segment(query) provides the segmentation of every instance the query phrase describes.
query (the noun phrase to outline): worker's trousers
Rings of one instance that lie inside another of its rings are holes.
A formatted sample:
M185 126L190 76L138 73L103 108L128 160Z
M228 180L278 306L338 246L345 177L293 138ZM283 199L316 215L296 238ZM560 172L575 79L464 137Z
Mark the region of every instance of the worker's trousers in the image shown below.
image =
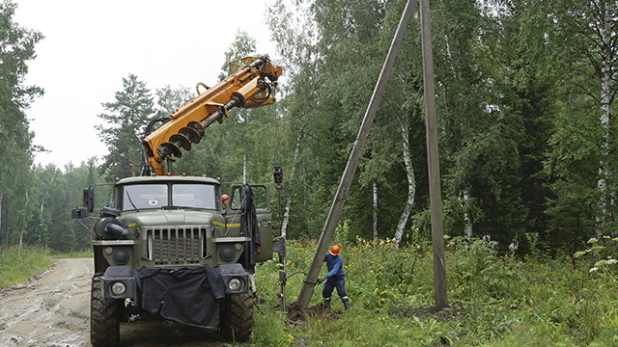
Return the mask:
M344 276L333 276L328 278L324 284L322 294L324 301L330 301L333 291L336 287L338 294L342 301L347 301L348 297L345 288L345 280Z

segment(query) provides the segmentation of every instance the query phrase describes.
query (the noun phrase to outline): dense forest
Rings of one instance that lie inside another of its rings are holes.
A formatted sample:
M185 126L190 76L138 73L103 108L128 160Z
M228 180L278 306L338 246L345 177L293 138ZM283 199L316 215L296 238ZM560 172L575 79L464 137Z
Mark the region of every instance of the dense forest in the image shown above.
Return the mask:
M591 237L616 236L618 155L613 114L617 85L618 2L614 0L432 0L431 11L445 233L451 236L480 237L489 235L503 251L513 242L521 254L537 252L552 256L582 251ZM275 105L251 110L234 110L226 121L209 129L203 141L174 164L174 172L217 177L225 184L244 181L271 184L274 193L273 166L281 166L285 174L284 189L272 195L273 213L290 220L280 224L288 238L314 238L319 235L403 9L404 0L272 0L264 10L278 52L256 52L256 39L241 31L221 60L221 79L226 75L226 62L247 55L266 53L285 69ZM139 139L150 119L163 117L195 94L190 89L147 85L136 75L118 76L119 88L115 95L101 95L99 138L110 149L107 155L64 167L36 165L33 156L44 148L37 146L25 110L43 94L45 86L24 85L29 61L36 58L36 45L45 35L21 26L12 19L19 7L7 0L0 6L0 240L3 245L38 245L62 252L86 248L90 237L70 216L70 210L81 203L81 188L92 184L112 182L117 178L140 174L142 153ZM419 15L410 22L337 230L338 239L391 239L402 245L430 239L428 185Z

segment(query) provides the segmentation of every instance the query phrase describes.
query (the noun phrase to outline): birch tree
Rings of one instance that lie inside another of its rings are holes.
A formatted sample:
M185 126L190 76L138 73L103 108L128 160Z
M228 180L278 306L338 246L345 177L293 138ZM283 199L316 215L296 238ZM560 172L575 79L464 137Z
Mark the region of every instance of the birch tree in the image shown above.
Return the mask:
M613 227L607 223L613 224L616 207L615 200L617 185L616 175L618 167L615 163L616 156L615 127L612 111L618 86L616 77L618 53L618 3L614 0L595 0L577 1L565 0L556 7L552 17L561 30L563 42L572 59L569 66L573 73L567 75L566 82L577 88L584 97L589 97L597 103L599 125L601 129L600 138L600 155L598 165L598 177L597 184L600 194L597 203L599 210L596 220L596 232L599 234Z
M293 211L294 205L299 207L306 204L308 198L301 192L297 192L296 188L300 180L296 172L301 168L302 149L305 144L306 129L310 127L308 120L316 102L316 82L319 71L318 55L316 49L316 25L311 16L310 7L313 1L303 1L297 2L278 0L268 9L269 25L273 39L277 42L277 50L287 83L283 85L280 94L278 109L283 110L279 120L283 126L282 130L283 142L293 144L294 151L290 161L285 161L285 165L289 168L290 174L285 177L287 183L285 186L286 200L281 228L283 238L288 238L288 227L291 220L296 220L299 225L302 219L300 211ZM293 205L295 197L301 198ZM276 145L279 152L280 147Z

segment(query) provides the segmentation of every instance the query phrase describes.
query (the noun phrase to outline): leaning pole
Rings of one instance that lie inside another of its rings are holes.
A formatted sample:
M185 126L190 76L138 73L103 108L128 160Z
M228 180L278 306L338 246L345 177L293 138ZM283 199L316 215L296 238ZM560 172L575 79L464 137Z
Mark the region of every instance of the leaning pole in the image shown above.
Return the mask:
M415 0L408 0L378 79L351 152L326 221L308 271L296 303L302 308L307 308L313 293L324 257L329 247L351 185L360 157L363 152L367 137L375 119L376 113L387 84L396 56L401 45L408 22L412 16Z

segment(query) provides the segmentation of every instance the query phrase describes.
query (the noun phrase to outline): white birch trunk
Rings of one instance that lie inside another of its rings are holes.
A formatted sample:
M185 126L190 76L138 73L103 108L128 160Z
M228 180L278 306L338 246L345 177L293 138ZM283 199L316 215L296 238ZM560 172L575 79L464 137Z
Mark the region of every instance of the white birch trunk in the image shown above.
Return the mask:
M464 236L469 239L473 236L473 225L467 210L469 206L469 192L466 188L463 192L463 203L466 210L464 213Z
M408 122L405 115L399 120L400 130L400 134L402 141L402 149L405 167L408 183L408 194L406 204L403 212L398 223L395 235L395 244L397 248L399 247L407 222L413 207L415 197L416 187L415 179L409 148L410 147L408 135Z
M247 156L246 153L243 157L243 184L247 184Z
M290 174L288 181L288 188L287 190L288 194L284 211L284 217L282 222L281 231L281 235L283 239L287 239L287 230L291 205L292 195L292 186L293 178L295 174L296 165L300 152L300 146L303 135L303 132L301 131L298 136Z
M25 198L26 196L26 201L24 205L24 214L22 219L22 223L19 241L18 252L19 253L20 253L22 249L22 245L23 235L26 227L25 222L27 210L26 210L29 200L28 192L26 189Z
M304 186L303 195L303 209L306 213L308 203L307 200L306 178L307 172L306 167L303 167L303 188ZM306 162L303 164L306 165Z
M602 2L602 8L604 12L603 22L600 26L600 33L602 44L600 84L601 82L600 100L601 116L600 120L603 127L603 138L601 146L601 161L599 170L600 178L598 182L598 186L601 191L599 203L598 203L601 210L601 216L597 220L597 234L601 235L604 224L608 217L607 207L608 201L606 185L606 178L608 174L607 161L610 145L610 132L612 117L611 109L612 99L611 81L612 79L612 64L611 43L612 37L611 28L614 11L612 7L612 1Z
M378 187L376 182L374 182L373 185L373 238L374 242L378 242L378 231L377 227L378 223Z

